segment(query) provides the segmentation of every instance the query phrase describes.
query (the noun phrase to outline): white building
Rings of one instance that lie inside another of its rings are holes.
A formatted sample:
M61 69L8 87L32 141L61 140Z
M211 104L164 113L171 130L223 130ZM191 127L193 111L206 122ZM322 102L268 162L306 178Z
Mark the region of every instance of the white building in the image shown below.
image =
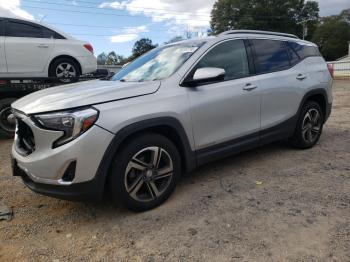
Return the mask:
M349 44L348 55L347 55L336 60L337 61L342 62L346 62L350 61L350 41Z

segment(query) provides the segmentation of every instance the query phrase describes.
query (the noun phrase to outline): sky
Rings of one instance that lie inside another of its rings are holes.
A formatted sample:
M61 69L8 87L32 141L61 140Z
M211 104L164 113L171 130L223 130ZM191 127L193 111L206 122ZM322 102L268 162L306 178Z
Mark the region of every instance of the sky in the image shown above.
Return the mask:
M184 36L187 31L202 34L206 32L209 25L211 8L216 0L97 0L0 0L0 16L4 13L10 13L24 18L42 22L68 33L79 39L88 41L93 45L96 55L105 52L114 51L118 54L126 56L130 55L134 42L143 37L151 38L154 43L161 44L177 35ZM319 0L320 16L339 14L341 10L350 8L350 0Z

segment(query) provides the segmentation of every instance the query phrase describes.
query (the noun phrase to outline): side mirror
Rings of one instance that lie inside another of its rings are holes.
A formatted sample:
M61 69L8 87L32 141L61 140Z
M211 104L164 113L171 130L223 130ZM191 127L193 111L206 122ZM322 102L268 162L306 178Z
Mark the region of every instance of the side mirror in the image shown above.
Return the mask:
M195 72L192 79L185 83L191 86L195 86L200 84L212 82L219 81L223 80L225 76L225 70L221 68L209 67L206 67L202 68L198 68Z

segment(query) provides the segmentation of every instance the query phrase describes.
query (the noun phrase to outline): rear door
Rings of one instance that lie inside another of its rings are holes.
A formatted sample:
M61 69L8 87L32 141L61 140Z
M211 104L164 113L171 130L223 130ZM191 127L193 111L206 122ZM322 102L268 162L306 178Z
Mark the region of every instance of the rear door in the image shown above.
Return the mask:
M296 114L301 100L307 86L305 82L307 75L305 75L305 65L299 61L298 56L294 53L290 53L291 51L285 41L269 39L255 39L250 41L253 47L256 72L255 80L259 82L259 88L261 96L261 128L262 140L266 142L273 140L289 135L289 132L293 132L292 123L293 118Z
M37 24L15 19L9 19L6 25L6 29L5 50L7 62L8 73L37 73L44 72L46 65L47 65L55 44L54 38L45 38L44 27Z
M7 71L5 55L5 44L4 27L4 19L0 18L0 73L6 73Z

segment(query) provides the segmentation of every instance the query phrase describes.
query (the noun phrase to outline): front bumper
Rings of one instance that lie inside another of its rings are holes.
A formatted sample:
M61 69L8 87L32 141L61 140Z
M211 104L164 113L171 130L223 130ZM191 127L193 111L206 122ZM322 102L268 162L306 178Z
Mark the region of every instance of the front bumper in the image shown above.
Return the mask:
M43 195L65 200L82 201L98 201L103 198L104 188L104 178L101 176L96 176L91 180L86 182L67 185L63 186L57 185L40 183L33 181L29 175L25 171L18 167L16 159L12 159L12 170L14 176L20 176L24 184L30 189L35 192Z
M42 194L64 199L92 199L94 194L98 199L100 193L98 192L103 191L104 177L98 177L98 170L104 154L114 135L103 129L97 126L93 126L86 132L74 140L66 144L56 148L52 148L52 144L59 136L56 131L47 130L36 126L28 116L21 115L21 120L27 124L33 132L35 140L35 151L27 155L23 155L18 147L18 136L16 135L12 149L13 167L13 175L22 177L25 184L34 191ZM71 179L64 179L71 163L75 164L72 174Z

